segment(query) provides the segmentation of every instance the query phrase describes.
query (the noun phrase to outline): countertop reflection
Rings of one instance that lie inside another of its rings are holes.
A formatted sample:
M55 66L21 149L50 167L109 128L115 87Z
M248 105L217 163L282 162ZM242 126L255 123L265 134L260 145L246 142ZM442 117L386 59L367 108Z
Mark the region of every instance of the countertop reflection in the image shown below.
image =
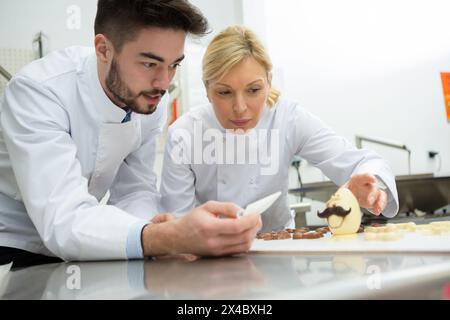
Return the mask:
M6 299L194 299L335 299L370 299L374 298L393 299L441 299L443 293L450 284L450 255L372 255L350 254L342 255L253 254L222 258L199 258L188 255L166 257L153 260L79 263L66 263L43 265L9 271L0 282L0 299Z

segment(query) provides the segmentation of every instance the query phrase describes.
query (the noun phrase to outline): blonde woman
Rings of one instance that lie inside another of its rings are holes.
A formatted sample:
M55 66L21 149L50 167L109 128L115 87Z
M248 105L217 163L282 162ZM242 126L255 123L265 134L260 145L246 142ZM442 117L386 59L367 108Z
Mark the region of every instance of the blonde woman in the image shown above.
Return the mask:
M319 119L294 102L282 98L280 93L272 87L271 61L261 42L252 31L244 27L234 26L226 29L215 37L209 45L203 59L203 79L210 104L196 108L184 115L170 127L165 153L161 185L162 203L165 210L180 215L209 200L233 202L242 207L274 192L281 191L282 195L262 217L264 231L277 230L294 226L294 220L287 203L289 165L295 156L299 156L318 168L338 186L345 185L354 193L362 207L367 208L376 215L395 216L398 210L398 200L395 180L386 162L372 151L357 149L345 139L337 135ZM379 185L387 186L380 190Z

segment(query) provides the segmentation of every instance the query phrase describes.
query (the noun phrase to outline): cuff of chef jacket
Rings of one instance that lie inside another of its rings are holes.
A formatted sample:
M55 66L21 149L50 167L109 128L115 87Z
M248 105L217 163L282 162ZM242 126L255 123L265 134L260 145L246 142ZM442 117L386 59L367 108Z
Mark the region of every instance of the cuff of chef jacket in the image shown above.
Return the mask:
M131 227L127 239L126 252L129 260L138 259L144 259L142 244L141 239L142 229L149 223L146 221L138 221Z

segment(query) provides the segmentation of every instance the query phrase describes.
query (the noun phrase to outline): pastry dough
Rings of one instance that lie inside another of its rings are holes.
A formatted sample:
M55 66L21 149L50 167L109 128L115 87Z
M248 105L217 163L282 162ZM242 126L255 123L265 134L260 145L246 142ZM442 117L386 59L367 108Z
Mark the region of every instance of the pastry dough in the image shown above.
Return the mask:
M364 237L365 240L374 241L390 241L399 240L403 238L405 233L410 232L415 232L418 226L413 222L407 223L401 223L395 224L389 223L384 226L370 226L365 228L365 232Z
M411 232L415 232L421 235L429 236L438 235L445 235L450 234L450 221L442 221L438 222L433 222L429 224L416 225L414 222L393 224L390 223L384 226L377 227L371 226L365 228L365 232L364 236L365 240L383 241L396 240L402 239L405 233Z

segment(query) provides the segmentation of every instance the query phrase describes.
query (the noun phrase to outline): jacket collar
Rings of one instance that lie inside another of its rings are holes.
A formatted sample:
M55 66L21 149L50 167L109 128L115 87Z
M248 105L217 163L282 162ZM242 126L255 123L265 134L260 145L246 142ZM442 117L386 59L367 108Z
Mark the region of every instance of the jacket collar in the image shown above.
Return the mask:
M101 115L103 122L108 123L121 123L126 115L126 111L113 103L106 94L101 85L98 74L97 67L97 58L95 52L89 56L85 65L85 70L88 77L89 85L95 106L94 107L98 109Z

